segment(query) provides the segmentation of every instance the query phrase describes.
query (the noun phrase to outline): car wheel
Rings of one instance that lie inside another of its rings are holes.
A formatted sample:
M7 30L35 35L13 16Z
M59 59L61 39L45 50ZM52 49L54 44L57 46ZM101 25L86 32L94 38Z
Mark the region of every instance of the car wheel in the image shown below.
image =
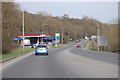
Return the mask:
M36 52L35 55L38 55Z
M49 53L45 54L48 55L48 54Z

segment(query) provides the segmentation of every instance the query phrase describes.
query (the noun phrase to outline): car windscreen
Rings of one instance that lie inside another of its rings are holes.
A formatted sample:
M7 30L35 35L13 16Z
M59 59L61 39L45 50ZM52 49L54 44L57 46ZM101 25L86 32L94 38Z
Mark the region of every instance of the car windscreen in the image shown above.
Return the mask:
M44 45L43 45L39 45L36 47L48 47Z

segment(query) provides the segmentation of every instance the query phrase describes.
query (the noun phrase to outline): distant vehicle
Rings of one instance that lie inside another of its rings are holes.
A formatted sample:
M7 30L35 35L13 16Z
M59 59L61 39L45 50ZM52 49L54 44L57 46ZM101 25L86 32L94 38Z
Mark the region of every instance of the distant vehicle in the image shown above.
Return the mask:
M82 42L81 41L81 40L77 40L76 43Z
M30 47L32 48L36 48L36 46L38 45L34 44Z
M98 37L95 35L91 35L91 39L96 39Z
M24 39L24 45L26 46L30 45L30 40L28 39Z
M48 47L45 45L40 44L40 45L37 46L35 50L35 55L41 54L45 54L48 55Z
M79 43L79 41L76 41L76 43Z
M78 41L81 42L81 40Z
M52 45L52 42L49 42L46 44L51 45Z
M113 53L120 53L120 49L118 49L113 51L111 52Z
M77 44L76 47L81 47L81 45L79 44Z
M40 42L39 44L44 45L48 45L44 42Z
M35 48L39 45L46 45L46 43L45 42L41 42L39 43L38 41L37 43L32 45L32 46L30 47Z

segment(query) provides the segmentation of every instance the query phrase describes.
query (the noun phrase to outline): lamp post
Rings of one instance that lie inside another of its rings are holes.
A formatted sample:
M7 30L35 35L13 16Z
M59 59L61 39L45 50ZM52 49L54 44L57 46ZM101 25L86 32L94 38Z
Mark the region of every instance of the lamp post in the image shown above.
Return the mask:
M47 24L42 24L42 44L43 42L43 28L45 25L49 25Z
M62 29L62 37L61 35L62 39L62 45L63 43L64 31L63 30L64 30L62 26L61 30Z
M69 31L68 33L68 43L69 41Z
M100 50L99 45L99 39L100 33L99 22L97 22L97 38L98 48L98 52Z
M24 51L24 10L23 12L23 53Z

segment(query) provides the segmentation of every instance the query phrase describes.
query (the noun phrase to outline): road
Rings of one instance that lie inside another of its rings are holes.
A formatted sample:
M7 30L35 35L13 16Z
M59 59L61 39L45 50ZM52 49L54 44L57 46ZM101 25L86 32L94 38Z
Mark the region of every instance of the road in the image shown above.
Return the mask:
M118 78L118 55L116 54L101 52L85 50L86 49L77 48L75 47L75 43L72 44L67 46L63 48L50 48L49 50L49 54L48 56L42 55L35 56L34 53L28 55L28 56L21 58L17 60L17 59L7 63L7 65L3 65L3 69L2 74L3 72L3 78ZM81 44L84 43L83 41Z

